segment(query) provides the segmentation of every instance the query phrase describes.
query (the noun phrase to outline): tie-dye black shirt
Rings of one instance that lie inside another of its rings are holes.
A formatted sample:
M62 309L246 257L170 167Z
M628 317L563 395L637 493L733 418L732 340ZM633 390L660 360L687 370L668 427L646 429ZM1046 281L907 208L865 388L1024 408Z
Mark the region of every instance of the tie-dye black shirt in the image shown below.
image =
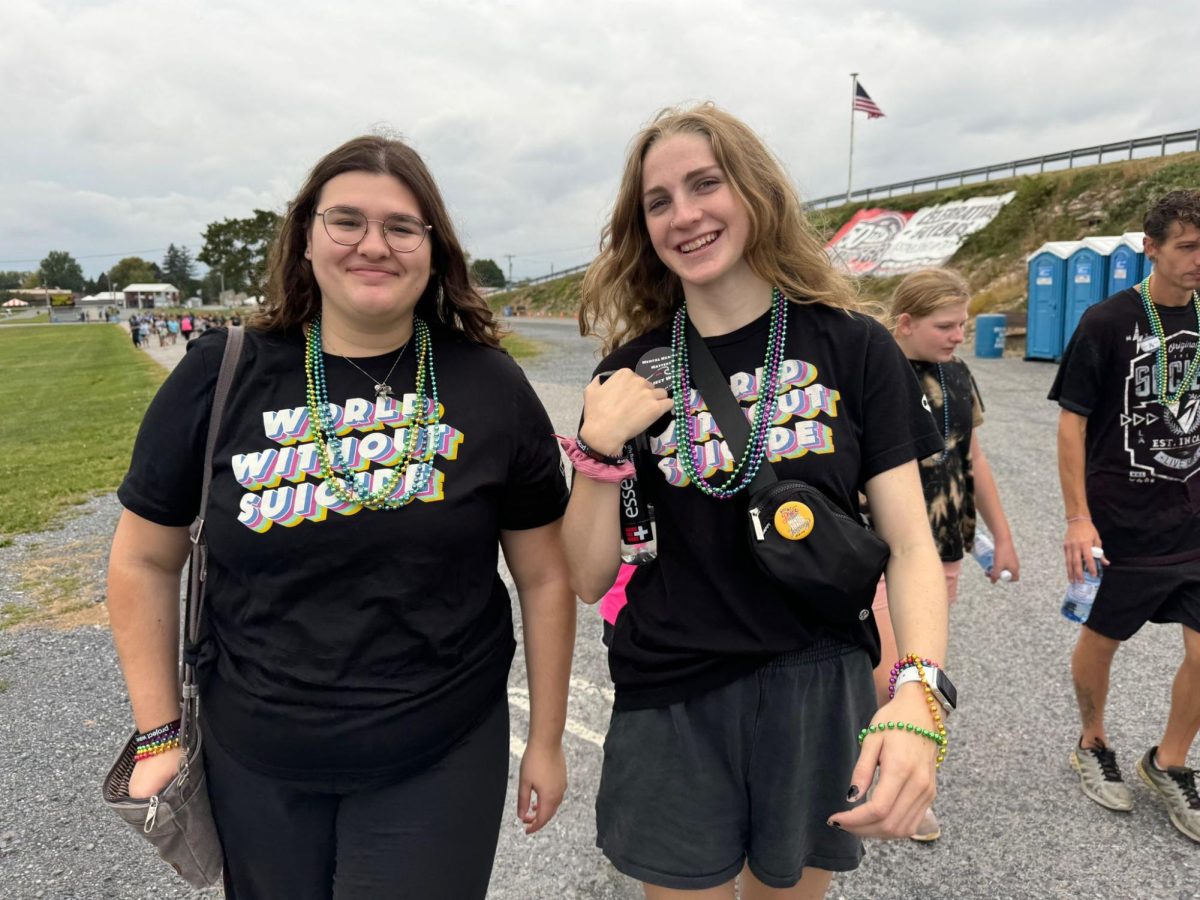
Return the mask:
M966 364L956 357L952 362L942 364L910 360L926 398L936 427L943 433L945 451L920 460L920 472L930 524L941 559L948 562L960 560L973 544L976 524L976 515L971 447L973 429L983 423L983 405L973 378ZM948 411L942 389L943 379L949 399Z

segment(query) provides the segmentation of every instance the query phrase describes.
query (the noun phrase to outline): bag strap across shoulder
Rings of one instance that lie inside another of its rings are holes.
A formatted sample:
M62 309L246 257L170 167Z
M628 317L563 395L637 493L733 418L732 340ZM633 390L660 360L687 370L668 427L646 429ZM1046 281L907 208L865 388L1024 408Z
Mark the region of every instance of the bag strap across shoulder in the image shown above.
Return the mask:
M721 430L730 451L736 460L741 457L750 440L750 425L706 342L688 318L686 326L687 349L690 371L705 402ZM749 486L749 493L753 495L762 489L778 482L778 478L773 471L769 461L764 459ZM677 423L676 427L687 427L682 423ZM758 402L764 402L764 398L760 397Z
M182 708L181 739L184 746L189 748L197 727L198 695L194 662L190 658L198 638L201 615L203 611L207 556L207 545L204 528L212 477L213 458L225 407L233 382L244 339L244 326L230 326L215 387L206 440L202 486L198 515L188 530L192 544L184 616L185 629L180 662Z

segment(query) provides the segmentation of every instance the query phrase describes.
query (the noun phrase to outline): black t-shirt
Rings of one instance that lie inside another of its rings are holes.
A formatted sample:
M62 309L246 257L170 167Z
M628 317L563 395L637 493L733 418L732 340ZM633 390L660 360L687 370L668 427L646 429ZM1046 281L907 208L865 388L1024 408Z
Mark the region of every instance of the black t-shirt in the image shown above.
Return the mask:
M943 432L946 450L920 460L920 471L930 523L941 560L949 562L960 560L973 543L976 525L976 515L971 447L973 429L982 423L983 406L971 373L963 361L955 357L951 362L940 364L916 360L910 362L929 403L935 426ZM942 389L943 380L949 401L948 408Z
M514 647L509 594L497 573L499 531L543 526L562 516L567 491L549 418L519 367L507 355L434 327L432 341L442 420L421 437L437 443L427 488L400 509L376 511L342 505L321 480L305 402L304 338L300 332L248 331L217 446L206 527L210 549L201 670L204 724L228 750L257 771L304 778L391 773L435 756L466 730L504 691ZM187 526L197 513L209 412L227 332L221 329L202 334L165 382L146 413L118 499L132 512L164 526ZM415 358L410 350L389 379L396 398L377 405L372 380L385 376L396 354L355 360L370 377L338 355L325 355L326 378L347 464L381 481L394 467L414 404Z
M1200 390L1194 380L1175 410L1158 401L1157 342L1137 289L1129 288L1086 310L1066 349L1049 396L1067 410L1086 417L1086 490L1090 511L1107 556L1116 563L1165 564L1200 557L1200 479L1194 477L1200 470ZM1168 342L1168 394L1175 393L1197 350L1200 329L1191 303L1183 307L1156 306Z
M655 507L658 558L637 568L627 588L628 601L615 621L610 648L610 669L616 688L616 707L633 709L668 705L731 681L771 656L803 648L826 638L863 646L878 661L880 641L872 619L841 633L805 619L795 604L756 566L747 539L747 491L730 500L713 500L688 483L677 462L673 418L669 413L647 431L649 450L637 457L638 478L647 501ZM776 476L813 483L841 508L857 515L859 491L872 476L941 449L941 438L921 404L922 395L910 366L887 330L868 317L820 305L790 303L778 412L769 433L768 454ZM756 401L769 325L767 314L738 330L706 341L747 415ZM727 446L707 409L699 411L692 423L708 480L722 482L732 467ZM670 346L669 328L663 326L610 353L596 371L630 368L650 349Z

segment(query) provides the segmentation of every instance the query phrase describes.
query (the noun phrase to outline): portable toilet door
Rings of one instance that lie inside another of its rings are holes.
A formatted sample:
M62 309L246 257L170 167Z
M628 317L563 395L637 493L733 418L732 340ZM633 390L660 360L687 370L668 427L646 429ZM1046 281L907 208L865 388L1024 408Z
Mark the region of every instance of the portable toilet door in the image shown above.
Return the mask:
M1047 242L1028 259L1028 291L1026 359L1056 360L1061 356L1065 301L1066 259L1080 243L1071 241Z
M1109 269L1107 295L1110 296L1138 284L1142 277L1141 272L1143 264L1142 239L1142 232L1130 232L1121 236L1109 256Z
M1095 241L1083 241L1081 246L1073 252L1067 261L1065 314L1061 348L1066 346L1086 309L1107 297L1107 271L1108 257L1102 254Z

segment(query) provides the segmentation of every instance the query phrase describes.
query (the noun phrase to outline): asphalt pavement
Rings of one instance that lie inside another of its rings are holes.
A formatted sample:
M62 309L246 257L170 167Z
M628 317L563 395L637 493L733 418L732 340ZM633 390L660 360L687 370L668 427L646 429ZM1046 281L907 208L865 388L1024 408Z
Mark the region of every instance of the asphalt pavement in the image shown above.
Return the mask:
M1134 773L1133 763L1160 735L1182 646L1177 627L1147 626L1118 653L1107 720L1111 737L1137 800L1132 814L1106 811L1083 797L1066 761L1078 729L1067 662L1077 629L1057 613L1065 583L1060 546L1063 528L1055 458L1056 407L1045 400L1054 366L1007 358L970 360L988 410L981 435L1015 533L1022 571L1020 583L992 586L970 559L965 562L959 601L951 612L951 648L947 664L959 690L960 708L949 721L951 752L941 772L937 807L944 835L936 844L871 843L861 868L836 878L828 896L847 900L1100 897L1175 900L1200 897L1200 847L1180 835ZM97 783L128 726L127 701L106 629L90 626L68 630L29 629L0 632L0 895L8 898L159 898L199 896L178 883L140 840L124 831L99 802ZM581 605L566 745L570 784L567 800L554 821L541 834L525 837L515 817L516 771L527 721L523 658L519 650L510 683L513 752L508 805L489 897L493 900L634 900L642 895L636 884L615 872L595 847L593 806L612 697L597 611ZM580 340L571 322L537 319L512 321L514 329L549 346L525 369L560 431L571 432L578 421L582 387L596 362L594 343ZM111 496L94 500L59 531L21 537L0 550L0 604L23 602L33 564L56 551L103 542L119 510ZM170 366L183 349L149 350Z

